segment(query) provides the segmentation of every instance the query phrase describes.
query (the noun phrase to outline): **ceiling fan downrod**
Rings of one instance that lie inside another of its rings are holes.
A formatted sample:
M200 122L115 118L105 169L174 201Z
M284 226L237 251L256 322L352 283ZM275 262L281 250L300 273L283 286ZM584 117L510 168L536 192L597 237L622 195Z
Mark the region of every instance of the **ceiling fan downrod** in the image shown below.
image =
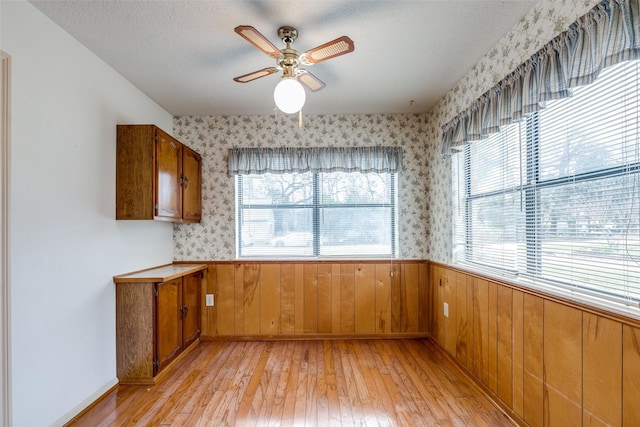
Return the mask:
M278 29L278 36L287 46L281 50L282 57L277 60L277 64L283 71L283 77L295 77L297 69L300 63L299 60L299 52L291 47L291 44L298 38L298 32L295 28L288 26L283 26Z

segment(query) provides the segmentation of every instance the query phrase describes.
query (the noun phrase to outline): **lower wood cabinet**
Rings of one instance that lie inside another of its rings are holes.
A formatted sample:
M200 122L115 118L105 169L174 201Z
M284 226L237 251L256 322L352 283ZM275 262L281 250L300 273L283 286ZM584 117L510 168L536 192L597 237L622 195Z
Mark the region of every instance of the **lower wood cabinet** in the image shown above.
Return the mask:
M116 287L116 330L117 376L121 384L154 384L159 374L183 355L198 342L200 334L201 282L206 265L171 265L113 277Z

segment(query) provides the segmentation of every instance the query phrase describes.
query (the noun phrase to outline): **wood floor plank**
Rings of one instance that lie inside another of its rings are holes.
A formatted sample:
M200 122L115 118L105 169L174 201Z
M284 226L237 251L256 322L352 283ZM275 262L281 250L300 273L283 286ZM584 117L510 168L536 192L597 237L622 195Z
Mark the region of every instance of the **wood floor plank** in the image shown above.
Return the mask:
M291 357L291 349L284 345L276 345L272 351L272 358L274 363L267 366L269 374L271 378L268 387L265 388L265 397L263 401L260 418L260 420L270 420L268 424L276 426L280 425L284 400L286 397L283 392L282 379L284 376L284 381L288 380ZM261 425L265 423L261 421Z
M437 378L430 372L423 372L417 361L411 354L411 348L403 345L398 345L395 350L399 361L405 371L408 378L416 392L412 393L414 399L418 400L418 406L422 413L422 416L429 419L430 423L440 424L448 422L454 424L463 424L454 408L451 406L456 396L447 396L445 388L433 381ZM428 399L430 402L428 414L421 406L420 403Z
M273 405L268 425L272 425L276 426L281 425L288 392L288 384L291 376L294 345L288 342L286 346L279 346L283 349L280 372L275 391Z
M198 371L203 374L206 372L206 376L202 375L199 378L198 384L186 391L191 396L183 398L182 407L182 412L188 414L185 422L192 425L196 423L203 415L208 407L211 400L215 398L216 390L224 389L229 382L234 378L226 366L218 361L222 361L235 354L239 354L241 358L245 356L245 350L237 343L232 343L221 348L220 355L215 360L209 359L204 363L198 366ZM220 411L226 409L221 404ZM183 366L191 366L189 363Z
M399 355L404 351L399 348L395 342L385 343L386 351L391 362L388 366L389 372L398 388L402 397L402 400L408 408L411 414L411 418L415 420L422 420L426 425L435 424L437 418L436 417L433 410L433 404L436 400L430 401L428 405L423 405L420 393L412 379L408 370L405 366Z
M354 425L364 425L365 417L362 404L359 393L357 392L357 388L354 387L356 383L353 374L353 367L349 355L349 351L346 340L340 343L340 352L344 373L345 385L348 389L349 402L351 409L352 417Z
M261 379L269 357L269 351L265 351L260 355L260 359L252 371L250 379L246 390L238 407L236 418L237 421L244 423L244 425L256 425L258 421L256 411L254 398L259 388Z
M394 410L397 416L397 421L399 425L411 425L417 419L423 419L423 417L418 415L420 412L416 403L413 398L413 396L407 388L402 386L402 380L398 372L399 365L395 365L391 357L389 348L391 341L383 340L377 340L373 343L378 351L379 358L377 358L378 368L380 372L387 392L390 400L393 404ZM431 412L427 408L426 412Z
M316 397L317 425L322 425L326 426L329 425L329 414L328 391L327 377L325 355L324 349L321 342L318 341L314 343L316 359Z
M187 426L195 425L201 420L211 416L208 411L210 402L215 399L218 403L215 408L220 412L227 409L224 404L224 399L219 396L219 389L226 389L234 377L224 363L227 358L234 356L244 358L246 353L246 348L239 343L231 343L231 345L225 345L216 342L220 348L219 355L209 351L202 351L202 356L198 356L194 362L188 361L183 362L183 368L188 366L190 369L179 369L179 372L189 373L193 370L207 376L200 375L198 383L184 391L181 396L179 404L175 405L179 411L174 411L167 416L160 425L180 425L180 421ZM175 387L165 389L161 386L165 394L172 396L175 392ZM219 419L224 419L225 416L215 415ZM240 369L247 367L241 365ZM202 349L198 346L197 350Z
M298 380L294 397L295 403L293 418L294 425L303 424L306 417L306 392L308 380L309 350L309 342L303 342L302 345L300 357L298 360Z
M423 340L318 340L314 341L203 342L169 371L155 386L118 386L70 426L134 426L149 425L169 427L187 426L345 426L514 425L432 342Z
M332 344L328 341L324 341L322 349L324 357L324 375L326 387L326 391L327 407L329 415L329 425L334 426L341 426L340 413L340 404L338 396L336 372L335 367L333 353L334 353Z
M349 389L346 380L345 372L343 367L342 354L341 355L343 341L332 341L333 356L336 375L336 389L338 397L341 426L352 426L354 425L351 407L351 402L349 396Z
M295 345L291 344L293 347L291 366L288 379L287 379L284 391L286 397L285 398L281 419L281 427L288 427L293 426L296 403L296 388L298 383L300 363L302 351L302 345Z
M308 357L307 380L305 395L305 405L306 425L317 425L318 421L317 401L318 391L317 357L317 351L316 346L317 342L312 341L309 346Z

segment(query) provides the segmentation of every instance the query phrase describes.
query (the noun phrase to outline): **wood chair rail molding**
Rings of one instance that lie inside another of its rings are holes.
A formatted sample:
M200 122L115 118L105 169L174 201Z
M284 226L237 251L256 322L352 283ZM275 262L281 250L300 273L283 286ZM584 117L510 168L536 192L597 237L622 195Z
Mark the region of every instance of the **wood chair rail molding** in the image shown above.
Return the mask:
M172 264L213 264L217 265L222 264L244 264L248 265L255 264L386 264L429 264L431 261L419 259L368 259L345 259L337 258L335 259L302 259L298 260L292 259L286 259L282 260L274 259L246 259L222 260L190 261L191 260L175 261Z
M454 266L438 262L428 261L430 268L435 267L439 267L454 272L462 273L469 277L485 280L519 291L523 293L539 297L549 301L555 302L593 314L623 323L635 327L640 327L640 319L636 319L607 309L596 307L587 303L583 303L546 292L537 288L533 288L511 282L506 279L488 275L484 275L476 271L459 266Z

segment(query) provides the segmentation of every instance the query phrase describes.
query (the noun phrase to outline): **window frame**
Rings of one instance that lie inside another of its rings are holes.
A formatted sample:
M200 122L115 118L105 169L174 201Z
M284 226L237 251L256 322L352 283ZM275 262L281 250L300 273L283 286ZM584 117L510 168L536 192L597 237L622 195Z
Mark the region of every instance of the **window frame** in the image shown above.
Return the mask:
M390 203L351 203L347 204L321 203L321 174L329 174L333 172L307 172L312 174L312 192L313 198L312 203L298 204L277 204L278 208L285 209L310 209L312 216L312 232L313 239L311 255L302 255L286 254L285 257L290 258L321 259L343 259L347 258L362 259L397 258L399 244L397 227L398 223L397 213L398 193L397 189L398 177L399 172L374 172L388 175L390 183ZM386 208L390 209L391 220L390 222L391 254L382 253L363 256L352 254L328 255L320 253L322 248L320 218L322 210L333 208ZM278 255L271 257L263 255L248 256L242 254L242 237L243 209L274 210L274 204L242 204L243 174L237 174L235 181L236 223L236 258L241 259L280 258Z

